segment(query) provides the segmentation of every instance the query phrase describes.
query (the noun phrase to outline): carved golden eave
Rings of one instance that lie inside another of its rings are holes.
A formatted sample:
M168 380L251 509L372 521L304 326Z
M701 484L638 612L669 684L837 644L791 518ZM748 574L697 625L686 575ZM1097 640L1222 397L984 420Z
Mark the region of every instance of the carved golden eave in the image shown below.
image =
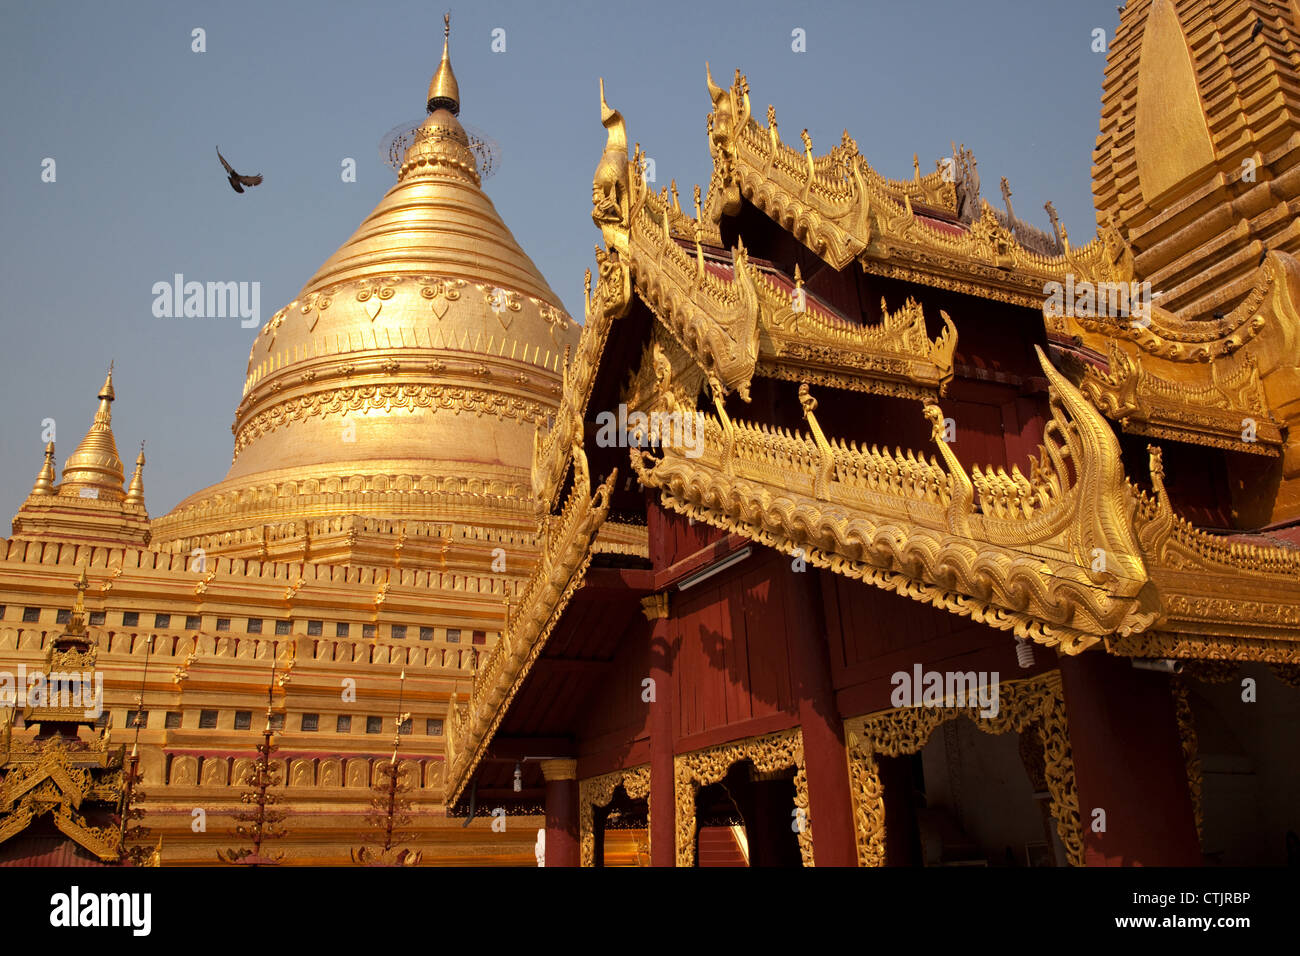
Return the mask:
M604 252L598 248L595 252L598 268L594 298L590 290L591 277L589 272L586 294L586 318L575 354L563 366L562 397L550 429L533 433L533 457L532 480L537 517L548 514L555 509L572 456L573 442L582 440L582 425L601 358L615 320L628 311L630 290L628 273L615 252Z
M1109 372L1101 372L1093 364L1086 364L1080 385L1082 393L1108 417L1118 422L1128 432L1273 457L1280 456L1284 437L1282 429L1267 408L1255 358L1248 355L1229 372L1221 361L1189 367L1184 380L1160 378L1145 367L1141 353L1131 355L1115 340L1110 341Z
M1154 581L1162 597L1163 613L1159 625L1142 634L1116 635L1106 642L1110 652L1127 656L1262 661L1273 663L1300 662L1300 550L1253 541L1246 535L1227 538L1199 530L1173 511L1163 480L1163 466L1158 448L1151 448L1154 495L1133 488L1135 528Z
M1070 341L1111 358L1109 372L1086 371L1083 390L1107 415L1123 422L1126 430L1263 455L1283 455L1283 480L1300 479L1300 442L1290 434L1300 422L1300 328L1300 263L1288 253L1272 252L1256 271L1254 285L1234 310L1209 321L1190 320L1156 305L1138 318L1097 315L1076 310L1057 315L1045 308L1045 321L1052 339ZM1300 507L1284 503L1297 493L1283 488L1271 520L1280 521L1300 513Z
M713 222L739 211L742 196L837 270L857 259L864 271L1037 309L1042 308L1046 282L1063 281L1067 273L1092 280L1131 281L1132 257L1117 236L1104 231L1095 241L1056 257L1025 248L985 201L979 217L969 224L951 221L956 209L955 189L943 170L920 182L890 181L871 170L848 135L826 155L813 157L809 139L801 153L783 144L771 123L765 128L751 117L747 82L738 70L732 88L723 91L708 80L713 109L708 120L714 167L705 214Z
M749 265L743 244L732 251L729 267L705 262L701 256L690 254L666 232L667 206L662 198L648 192L639 176L631 222L629 261L635 292L666 329L727 392L736 391L746 400L759 355L760 304L754 268ZM768 299L775 306L775 295Z
M454 804L475 771L513 697L523 683L573 594L581 587L595 550L591 546L608 514L611 494L617 478L617 469L591 494L575 488L561 513L550 519L539 563L511 610L500 640L477 671L470 699L465 704L455 700L449 709L445 788L447 805Z
M1155 498L1138 489L1125 477L1115 436L1103 418L1043 357L1053 411L1041 452L1026 476L1018 467L963 469L942 439L943 417L937 405L926 406L942 462L911 452L869 449L821 435L810 391L800 389L811 435L706 415L702 453L695 459L666 443L658 458L633 448L632 465L643 485L658 489L665 507L785 551L802 553L809 562L1074 654L1103 640L1112 652L1136 656L1218 657L1286 662L1300 657L1300 550L1247 541L1229 541L1199 530L1174 513L1163 488L1158 455L1152 465Z
M834 438L821 443L799 433L706 416L703 452L695 459L666 444L657 460L634 448L631 462L643 485L659 489L664 506L788 552L801 549L809 562L1076 654L1110 634L1143 631L1158 618L1158 602L1132 525L1133 493L1124 477L1117 440L1104 420L1039 353L1049 381L1053 414L1045 431L1044 447L1027 477L1018 469L962 469L943 440L943 416L934 405L927 408L943 464L912 452L869 450Z
M661 222L673 212L661 198L646 192L630 235L633 289L706 374L717 376L724 389L746 395L754 374L921 399L935 397L951 378L957 331L944 313L944 331L932 341L927 334L923 309L912 299L892 314L882 306L882 321L872 326L850 321L806 293L798 282L768 266L750 262L742 245L728 254L714 249L695 258L681 243L665 234Z
M649 548L648 531L647 526L613 521L605 521L592 544L592 551L597 554L613 554L649 560Z

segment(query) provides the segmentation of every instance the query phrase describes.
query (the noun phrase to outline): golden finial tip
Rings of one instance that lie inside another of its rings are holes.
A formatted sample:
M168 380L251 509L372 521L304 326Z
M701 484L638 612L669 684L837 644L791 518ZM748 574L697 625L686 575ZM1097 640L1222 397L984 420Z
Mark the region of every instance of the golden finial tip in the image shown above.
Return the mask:
M115 400L115 394L113 386L113 362L110 362L110 366L104 384L96 398L103 400L111 401Z
M460 106L458 85L450 64L449 49L450 13L445 13L444 18L444 47L440 63L430 84L426 101L426 109L429 114L439 109L445 109L454 115L459 115Z

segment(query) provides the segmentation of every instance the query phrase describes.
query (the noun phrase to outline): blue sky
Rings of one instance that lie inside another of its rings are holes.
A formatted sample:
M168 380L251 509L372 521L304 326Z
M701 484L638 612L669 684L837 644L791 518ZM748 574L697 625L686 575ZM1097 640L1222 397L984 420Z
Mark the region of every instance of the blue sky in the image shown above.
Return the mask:
M424 93L440 52L443 7L423 2L43 2L8 1L0 12L0 76L6 96L0 148L0 285L5 377L0 422L0 513L14 514L42 463L42 420L56 419L60 468L90 423L107 363L116 360L114 429L128 472L141 439L147 439L146 501L154 517L226 474L232 449L231 425L255 328L242 328L238 319L158 319L152 313L152 285L179 273L198 280L260 281L262 321L286 304L396 181L378 149L388 129L422 118ZM928 171L954 140L974 149L987 199L999 204L998 177L1009 177L1017 214L1047 229L1043 201L1052 199L1077 244L1096 231L1089 184L1105 56L1091 51L1093 29L1117 26L1116 0L1023 0L781 3L697 1L638 3L483 2L452 7L452 55L462 95L462 119L498 142L501 168L484 186L516 237L572 312L581 315L582 280L599 236L590 219L591 175L605 141L598 114L597 78L656 164L660 185L675 177L683 197L709 177L704 62L722 82L738 67L746 73L757 116L771 103L788 141L806 126L819 153L833 145L846 126L872 165L886 175L910 176L914 151ZM214 152L215 144L240 172L264 174L266 184L241 196L229 189ZM191 30L206 30L206 53L191 52ZM356 159L357 182L343 183L340 163ZM807 52L791 52L791 31L806 31ZM42 160L55 159L56 182L41 182ZM490 50L496 28L505 30L505 53Z

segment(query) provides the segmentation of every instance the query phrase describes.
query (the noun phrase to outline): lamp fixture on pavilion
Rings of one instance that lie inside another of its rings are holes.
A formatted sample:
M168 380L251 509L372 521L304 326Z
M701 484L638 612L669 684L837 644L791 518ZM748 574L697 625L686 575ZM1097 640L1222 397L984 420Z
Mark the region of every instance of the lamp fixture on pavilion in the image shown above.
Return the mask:
M1024 638L1016 638L1016 652L1017 662L1022 669L1032 668L1035 662L1032 642Z
M691 575L680 582L677 586L679 591L684 591L746 560L752 553L752 547L746 546L739 551L721 560L701 571Z
M522 773L521 764L517 762L514 770L513 779L513 791L517 793L522 792Z
M1131 661L1133 668L1164 673L1177 674L1183 671L1183 662L1167 658L1159 659L1148 659L1136 658Z

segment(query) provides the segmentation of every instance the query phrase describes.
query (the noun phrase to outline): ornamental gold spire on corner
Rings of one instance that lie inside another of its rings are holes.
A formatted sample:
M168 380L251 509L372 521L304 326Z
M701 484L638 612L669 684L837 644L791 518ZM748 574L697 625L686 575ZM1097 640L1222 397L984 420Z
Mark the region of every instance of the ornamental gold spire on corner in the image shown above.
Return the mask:
M97 396L100 403L89 430L65 464L58 494L65 496L90 497L119 501L123 499L124 470L116 446L111 424L111 404L115 399L111 364L106 379Z
M126 503L145 507L142 471L146 462L144 452L144 442L142 442L140 452L137 458L135 470L126 495Z
M453 115L458 115L460 111L460 102L458 85L449 58L450 13L444 16L444 44L441 61L431 81L428 91L426 109L430 114L439 109L446 109Z
M50 496L56 494L54 461L55 451L54 441L46 444L44 463L31 492L32 495Z

